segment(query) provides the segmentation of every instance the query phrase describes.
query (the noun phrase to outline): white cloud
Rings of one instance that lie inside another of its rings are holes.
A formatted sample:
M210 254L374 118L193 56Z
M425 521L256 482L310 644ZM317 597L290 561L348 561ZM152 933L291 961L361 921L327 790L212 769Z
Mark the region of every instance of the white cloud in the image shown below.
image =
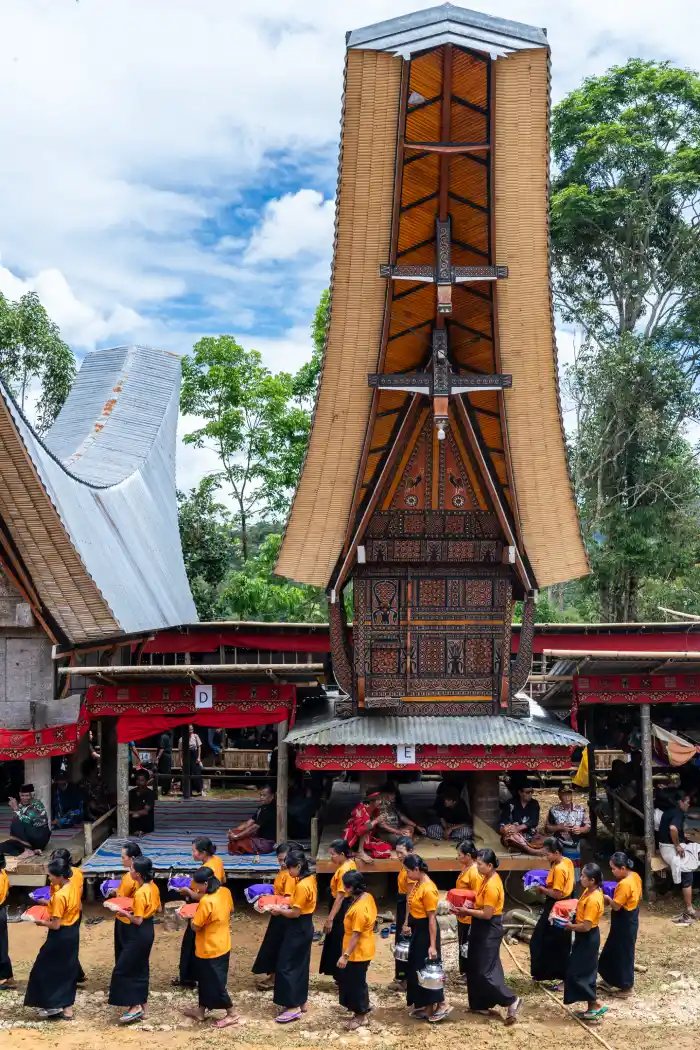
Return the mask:
M325 200L320 192L310 189L302 189L293 194L289 193L278 199L268 201L264 209L261 223L254 232L245 253L245 261L250 264L280 260L289 260L301 255L308 253L324 258L330 258L335 208L333 200Z

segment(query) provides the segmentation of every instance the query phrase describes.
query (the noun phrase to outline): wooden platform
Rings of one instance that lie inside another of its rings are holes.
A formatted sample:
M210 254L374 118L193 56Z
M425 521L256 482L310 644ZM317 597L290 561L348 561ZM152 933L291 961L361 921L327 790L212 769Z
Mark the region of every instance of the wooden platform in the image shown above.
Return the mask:
M319 848L316 860L317 873L332 873L335 869L330 860L329 849L331 841L340 837L350 812L360 799L359 785L350 783L335 783L324 817L324 830L319 842ZM503 849L498 833L476 817L474 823L474 840L478 848L492 848L500 860L499 871L525 871L543 866L543 858L520 854L511 854ZM416 840L416 852L425 859L432 871L458 871L460 868L455 841L438 841L423 837ZM401 785L402 804L410 816L422 823L433 802L437 785L433 780ZM374 860L370 865L355 858L359 870L376 873L398 872L402 865L393 851L389 859Z

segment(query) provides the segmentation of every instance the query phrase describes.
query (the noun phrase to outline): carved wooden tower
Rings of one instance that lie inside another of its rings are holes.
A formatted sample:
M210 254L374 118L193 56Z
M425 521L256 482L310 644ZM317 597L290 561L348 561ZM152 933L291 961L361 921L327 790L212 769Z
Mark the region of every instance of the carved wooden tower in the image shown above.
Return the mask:
M544 31L446 5L349 33L329 337L309 450L277 570L297 580L329 587L334 671L355 710L381 708L400 714L506 713L530 668L535 589L588 571L566 467L558 398L547 254L548 48ZM525 601L518 660L511 661L511 620L516 600ZM341 593L352 582L355 630L349 640Z

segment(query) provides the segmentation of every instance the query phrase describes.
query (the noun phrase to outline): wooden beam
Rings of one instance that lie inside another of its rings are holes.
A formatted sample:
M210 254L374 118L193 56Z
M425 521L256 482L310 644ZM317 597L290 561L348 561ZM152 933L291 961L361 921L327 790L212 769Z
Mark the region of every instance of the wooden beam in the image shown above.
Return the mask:
M128 838L129 830L129 808L128 804L129 782L129 745L125 743L117 743L116 769L117 791L117 837L124 839Z
M654 811L652 765L652 738L650 708L650 703L640 705L640 719L642 762L642 786L644 817L645 860L645 889L647 898L652 901L655 897L652 886L652 861L656 853L654 821Z
M276 835L278 843L286 842L288 834L288 824L287 820L289 780L288 769L288 746L285 741L289 726L289 721L285 720L278 723L277 730L278 750L277 779L276 792L277 796L276 819Z
M681 661L688 660L700 662L700 651L682 651L677 652L669 651L644 651L640 652L621 650L582 650L549 649L543 650L543 654L558 658L579 659L620 660L637 661L652 660Z

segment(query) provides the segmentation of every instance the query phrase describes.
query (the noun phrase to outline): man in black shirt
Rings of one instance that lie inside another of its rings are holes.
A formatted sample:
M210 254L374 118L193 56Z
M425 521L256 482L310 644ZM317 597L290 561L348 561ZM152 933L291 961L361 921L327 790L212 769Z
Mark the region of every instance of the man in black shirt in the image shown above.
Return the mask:
M544 855L543 840L538 831L540 819L540 805L534 798L534 788L526 783L519 786L516 797L502 807L500 823L501 840L506 847L530 854L540 856Z
M230 854L248 854L269 853L273 851L276 839L276 799L275 790L272 785L268 784L262 787L260 794L260 805L252 818L228 832L228 850Z
M458 841L471 839L473 835L472 823L468 807L463 799L457 786L448 784L441 794L437 795L433 808L438 818L438 823L429 825L426 829L426 834L429 838L437 840Z
M173 742L172 733L166 730L160 735L159 747L156 758L156 768L159 775L157 785L160 789L161 795L169 795L172 785L172 754Z
M690 796L686 795L678 803L677 807L664 811L659 826L659 847L661 855L670 868L673 882L681 886L684 903L684 912L674 921L686 925L694 923L697 916L692 902L693 882L694 873L698 868L698 844L688 844L685 834L685 818L691 804Z
M148 774L144 769L136 772L136 783L129 793L129 835L140 836L154 831L155 824L154 815L156 796L154 791L147 786L149 778Z

